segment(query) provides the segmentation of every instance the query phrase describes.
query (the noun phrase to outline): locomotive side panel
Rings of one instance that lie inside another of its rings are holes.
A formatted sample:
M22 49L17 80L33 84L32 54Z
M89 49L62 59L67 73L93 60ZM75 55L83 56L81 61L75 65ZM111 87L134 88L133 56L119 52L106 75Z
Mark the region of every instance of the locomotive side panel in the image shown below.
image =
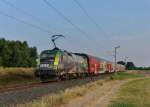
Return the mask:
M62 56L61 57L62 61L58 64L64 67L62 67L63 69L58 68L59 71L62 76L64 75L68 75L72 77L72 76L76 77L81 74L86 73L88 73L88 62L86 57L82 56L67 52L63 52Z

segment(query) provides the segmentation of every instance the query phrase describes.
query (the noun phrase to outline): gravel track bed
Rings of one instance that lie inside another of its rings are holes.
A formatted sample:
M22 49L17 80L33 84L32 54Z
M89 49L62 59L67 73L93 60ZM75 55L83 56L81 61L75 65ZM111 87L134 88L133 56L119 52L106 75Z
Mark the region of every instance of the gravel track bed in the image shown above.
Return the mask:
M28 102L40 99L43 96L50 94L57 93L66 89L69 88L79 85L83 85L87 83L101 79L103 79L111 75L112 74L108 75L102 75L95 77L94 76L91 81L91 78L77 79L70 80L66 81L57 82L44 85L36 87L33 87L25 89L20 90L10 91L2 93L0 93L0 107L6 107L11 105L20 104L27 102Z

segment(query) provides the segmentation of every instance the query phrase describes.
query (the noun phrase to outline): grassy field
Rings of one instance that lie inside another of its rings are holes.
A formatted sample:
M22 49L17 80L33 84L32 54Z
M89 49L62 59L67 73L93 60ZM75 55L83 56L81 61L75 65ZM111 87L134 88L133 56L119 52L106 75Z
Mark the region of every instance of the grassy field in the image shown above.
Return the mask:
M146 79L135 80L128 83L122 86L122 88L121 88L119 93L115 99L113 100L111 105L109 106L112 107L150 107L150 78L146 78Z
M46 96L44 97L40 100L24 104L16 106L19 107L57 107L62 104L64 104L73 99L79 97L81 97L87 93L90 92L98 87L100 87L107 82L110 82L115 81L119 79L123 80L121 79L136 78L143 77L143 75L139 74L128 74L124 72L120 72L122 73L118 73L117 77L115 76L113 76L109 78L104 80L100 80L95 82L89 83L85 85L81 86L74 87L70 89L64 90L66 91L61 91L60 93Z
M34 68L0 68L0 88L5 86L12 85L23 84L27 84L32 82L36 82L37 80L34 76Z
M117 74L110 77L111 80L121 80L133 78L144 77L144 75L142 74L133 74L125 72L118 72Z

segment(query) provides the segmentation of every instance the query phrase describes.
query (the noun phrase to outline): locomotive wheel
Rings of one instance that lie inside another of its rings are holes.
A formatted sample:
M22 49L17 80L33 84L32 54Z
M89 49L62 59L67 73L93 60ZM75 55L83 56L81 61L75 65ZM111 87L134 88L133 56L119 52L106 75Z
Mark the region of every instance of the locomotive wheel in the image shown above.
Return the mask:
M62 78L58 76L57 78L56 76L56 81L58 81L58 82L62 80Z
M60 79L61 80L69 80L70 79L69 74L65 74L61 76Z
M87 76L86 73L83 73L83 78L85 78Z
M40 77L41 84L42 83L48 83L49 82L48 79L46 79L42 77Z
M68 80L70 79L69 74L65 74L65 79Z
M80 73L80 79L83 79L83 73Z

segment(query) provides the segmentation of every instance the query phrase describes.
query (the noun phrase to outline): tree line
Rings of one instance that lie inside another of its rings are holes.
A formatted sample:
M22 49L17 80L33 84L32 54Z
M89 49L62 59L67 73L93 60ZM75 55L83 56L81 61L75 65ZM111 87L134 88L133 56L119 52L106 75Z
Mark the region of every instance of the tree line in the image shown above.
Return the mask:
M135 66L134 62L129 62L119 61L118 64L121 64L125 66L127 70L150 70L150 67L139 67Z
M22 42L22 41L7 40L3 38L0 38L0 66L3 67L35 67L36 65L36 60L38 55L37 52L37 48L35 47L29 47L28 43L25 41Z

